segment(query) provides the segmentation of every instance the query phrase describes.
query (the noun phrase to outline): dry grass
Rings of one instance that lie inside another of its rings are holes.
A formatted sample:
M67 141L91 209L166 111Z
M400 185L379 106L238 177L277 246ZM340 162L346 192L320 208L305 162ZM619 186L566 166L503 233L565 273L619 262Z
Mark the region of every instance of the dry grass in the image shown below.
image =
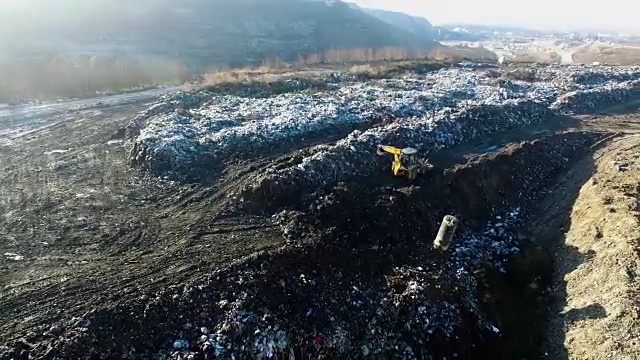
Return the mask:
M12 102L24 99L34 99L45 100L59 98L84 97L94 95L98 92L115 92L153 87L166 84L178 84L184 82L188 75L187 69L179 63L165 60L153 60L140 61L134 58L118 57L81 56L73 58L67 57L49 56L45 57L18 61L11 59L0 62L0 102Z
M222 83L233 82L238 82L243 81L249 78L248 72L240 70L235 71L217 71L209 72L203 75L204 85L214 85Z
M298 77L314 77L314 70L323 70L327 67L333 70L342 71L362 79L374 79L389 78L410 72L422 73L440 68L457 61L467 60L478 61L496 61L497 57L494 53L484 48L458 47L453 48L442 46L429 51L409 50L403 48L389 47L378 49L349 49L333 50L320 54L312 54L305 57L300 57L295 64L287 63L280 59L273 57L265 60L260 67L235 69L215 68L203 75L200 84L184 84L187 91L199 88L218 87L229 85L254 82L265 83L273 83L284 79Z
M183 89L189 91L204 88L220 88L233 87L234 85L254 83L267 84L272 84L289 79L299 79L303 78L313 83L322 82L323 74L326 75L322 68L312 71L305 67L304 70L296 68L286 71L263 69L251 69L217 70L204 74L200 83L196 84L192 83L186 84ZM344 67L340 71L362 80L391 78L412 72L417 73L424 73L442 68L454 64L452 62L430 59L417 59L415 60L391 61L374 62L365 64L356 64L349 67Z
M312 54L305 57L300 57L295 65L313 65L327 63L345 63L362 62L385 61L393 61L419 58L425 55L425 51L415 50L411 50L399 47L384 47L379 49L365 48L343 49L336 49L320 54Z
M628 65L640 65L640 45L615 45L617 44L607 45L600 44L585 47L579 50L572 55L572 58L574 62L582 64L591 64L595 62L611 65L619 65L623 66Z
M441 46L431 50L427 53L427 57L439 60L447 60L460 61L464 60L481 61L497 61L498 59L497 55L493 52L483 47L477 47L459 46L451 47Z
M283 79L283 72L273 69L264 67L260 67L255 69L248 68L227 70L220 69L216 69L206 73L203 76L201 86L208 87L224 84L252 82L261 82L265 83L274 82ZM192 83L190 86L194 86Z
M561 63L562 58L557 52L551 51L533 51L531 52L518 54L512 59L508 59L508 61L516 63L532 63L553 64L557 64Z
M373 66L369 64L364 64L362 65L353 65L353 66L349 68L348 72L351 74L356 75L360 75L367 74L371 76L381 75L383 68L382 66Z
M418 59L416 60L396 61L392 62L382 63L378 65L366 64L355 65L350 67L347 72L352 75L362 80L378 79L391 78L403 75L409 73L424 73L441 69L453 63L451 62L429 59Z

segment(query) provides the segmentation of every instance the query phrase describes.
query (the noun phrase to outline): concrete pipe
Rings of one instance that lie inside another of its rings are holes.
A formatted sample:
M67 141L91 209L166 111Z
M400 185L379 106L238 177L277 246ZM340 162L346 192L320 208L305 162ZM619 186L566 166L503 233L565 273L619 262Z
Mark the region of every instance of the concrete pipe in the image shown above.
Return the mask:
M451 215L446 215L443 219L437 235L434 241L433 245L434 249L438 249L444 251L446 251L448 248L454 235L458 225L458 219Z

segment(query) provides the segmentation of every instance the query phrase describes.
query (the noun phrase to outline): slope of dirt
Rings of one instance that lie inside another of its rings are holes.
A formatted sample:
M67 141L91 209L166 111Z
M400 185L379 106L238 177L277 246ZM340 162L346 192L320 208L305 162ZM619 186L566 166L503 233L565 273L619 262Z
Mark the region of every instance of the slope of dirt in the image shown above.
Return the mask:
M540 208L543 215L533 226L533 231L542 240L546 240L554 253L555 268L548 339L544 355L552 359L574 358L579 359L640 359L640 328L638 292L640 288L640 257L638 251L640 244L639 202L640 190L640 136L630 135L617 140L592 156L588 156L566 175Z

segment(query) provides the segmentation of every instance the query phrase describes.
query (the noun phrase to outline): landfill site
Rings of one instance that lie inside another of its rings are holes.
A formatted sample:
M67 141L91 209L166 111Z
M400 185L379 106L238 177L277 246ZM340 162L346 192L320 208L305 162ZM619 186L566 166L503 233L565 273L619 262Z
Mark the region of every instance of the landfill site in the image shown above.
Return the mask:
M0 262L0 359L539 359L640 359L639 297L640 181L640 67L559 65L502 65L462 62L420 73L409 71L397 76L366 81L340 72L323 77L323 87L314 89L296 77L259 91L206 89L56 108L38 107L37 120L18 109L0 109L0 192L0 236L7 239ZM410 177L395 171L395 156L404 161L414 154L429 164Z

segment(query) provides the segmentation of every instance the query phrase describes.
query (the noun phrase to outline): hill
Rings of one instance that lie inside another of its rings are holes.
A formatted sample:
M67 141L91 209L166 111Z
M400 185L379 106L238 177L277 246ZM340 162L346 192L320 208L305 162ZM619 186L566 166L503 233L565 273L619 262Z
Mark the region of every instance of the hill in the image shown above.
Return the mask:
M368 8L364 8L354 3L348 3L351 8L361 11L382 21L390 25L403 29L421 37L438 40L478 41L486 37L482 35L456 31L445 27L434 27L426 18L399 12Z
M389 11L378 9L364 8L354 3L347 3L352 8L361 11L378 19L384 22L423 37L430 37L433 32L433 28L430 22L426 19L421 17L415 16L400 12Z
M188 0L178 2L170 0L102 1L59 0L54 3L41 0L34 0L14 8L7 4L8 11L0 15L0 36L8 40L0 46L3 56L39 56L45 53L86 54L90 55L119 54L141 57L157 57L181 61L193 69L202 69L215 64L237 66L260 62L271 55L292 60L304 55L340 48L376 48L390 46L413 48L428 48L437 43L431 38L388 23L340 2L331 4L323 1L283 0Z

